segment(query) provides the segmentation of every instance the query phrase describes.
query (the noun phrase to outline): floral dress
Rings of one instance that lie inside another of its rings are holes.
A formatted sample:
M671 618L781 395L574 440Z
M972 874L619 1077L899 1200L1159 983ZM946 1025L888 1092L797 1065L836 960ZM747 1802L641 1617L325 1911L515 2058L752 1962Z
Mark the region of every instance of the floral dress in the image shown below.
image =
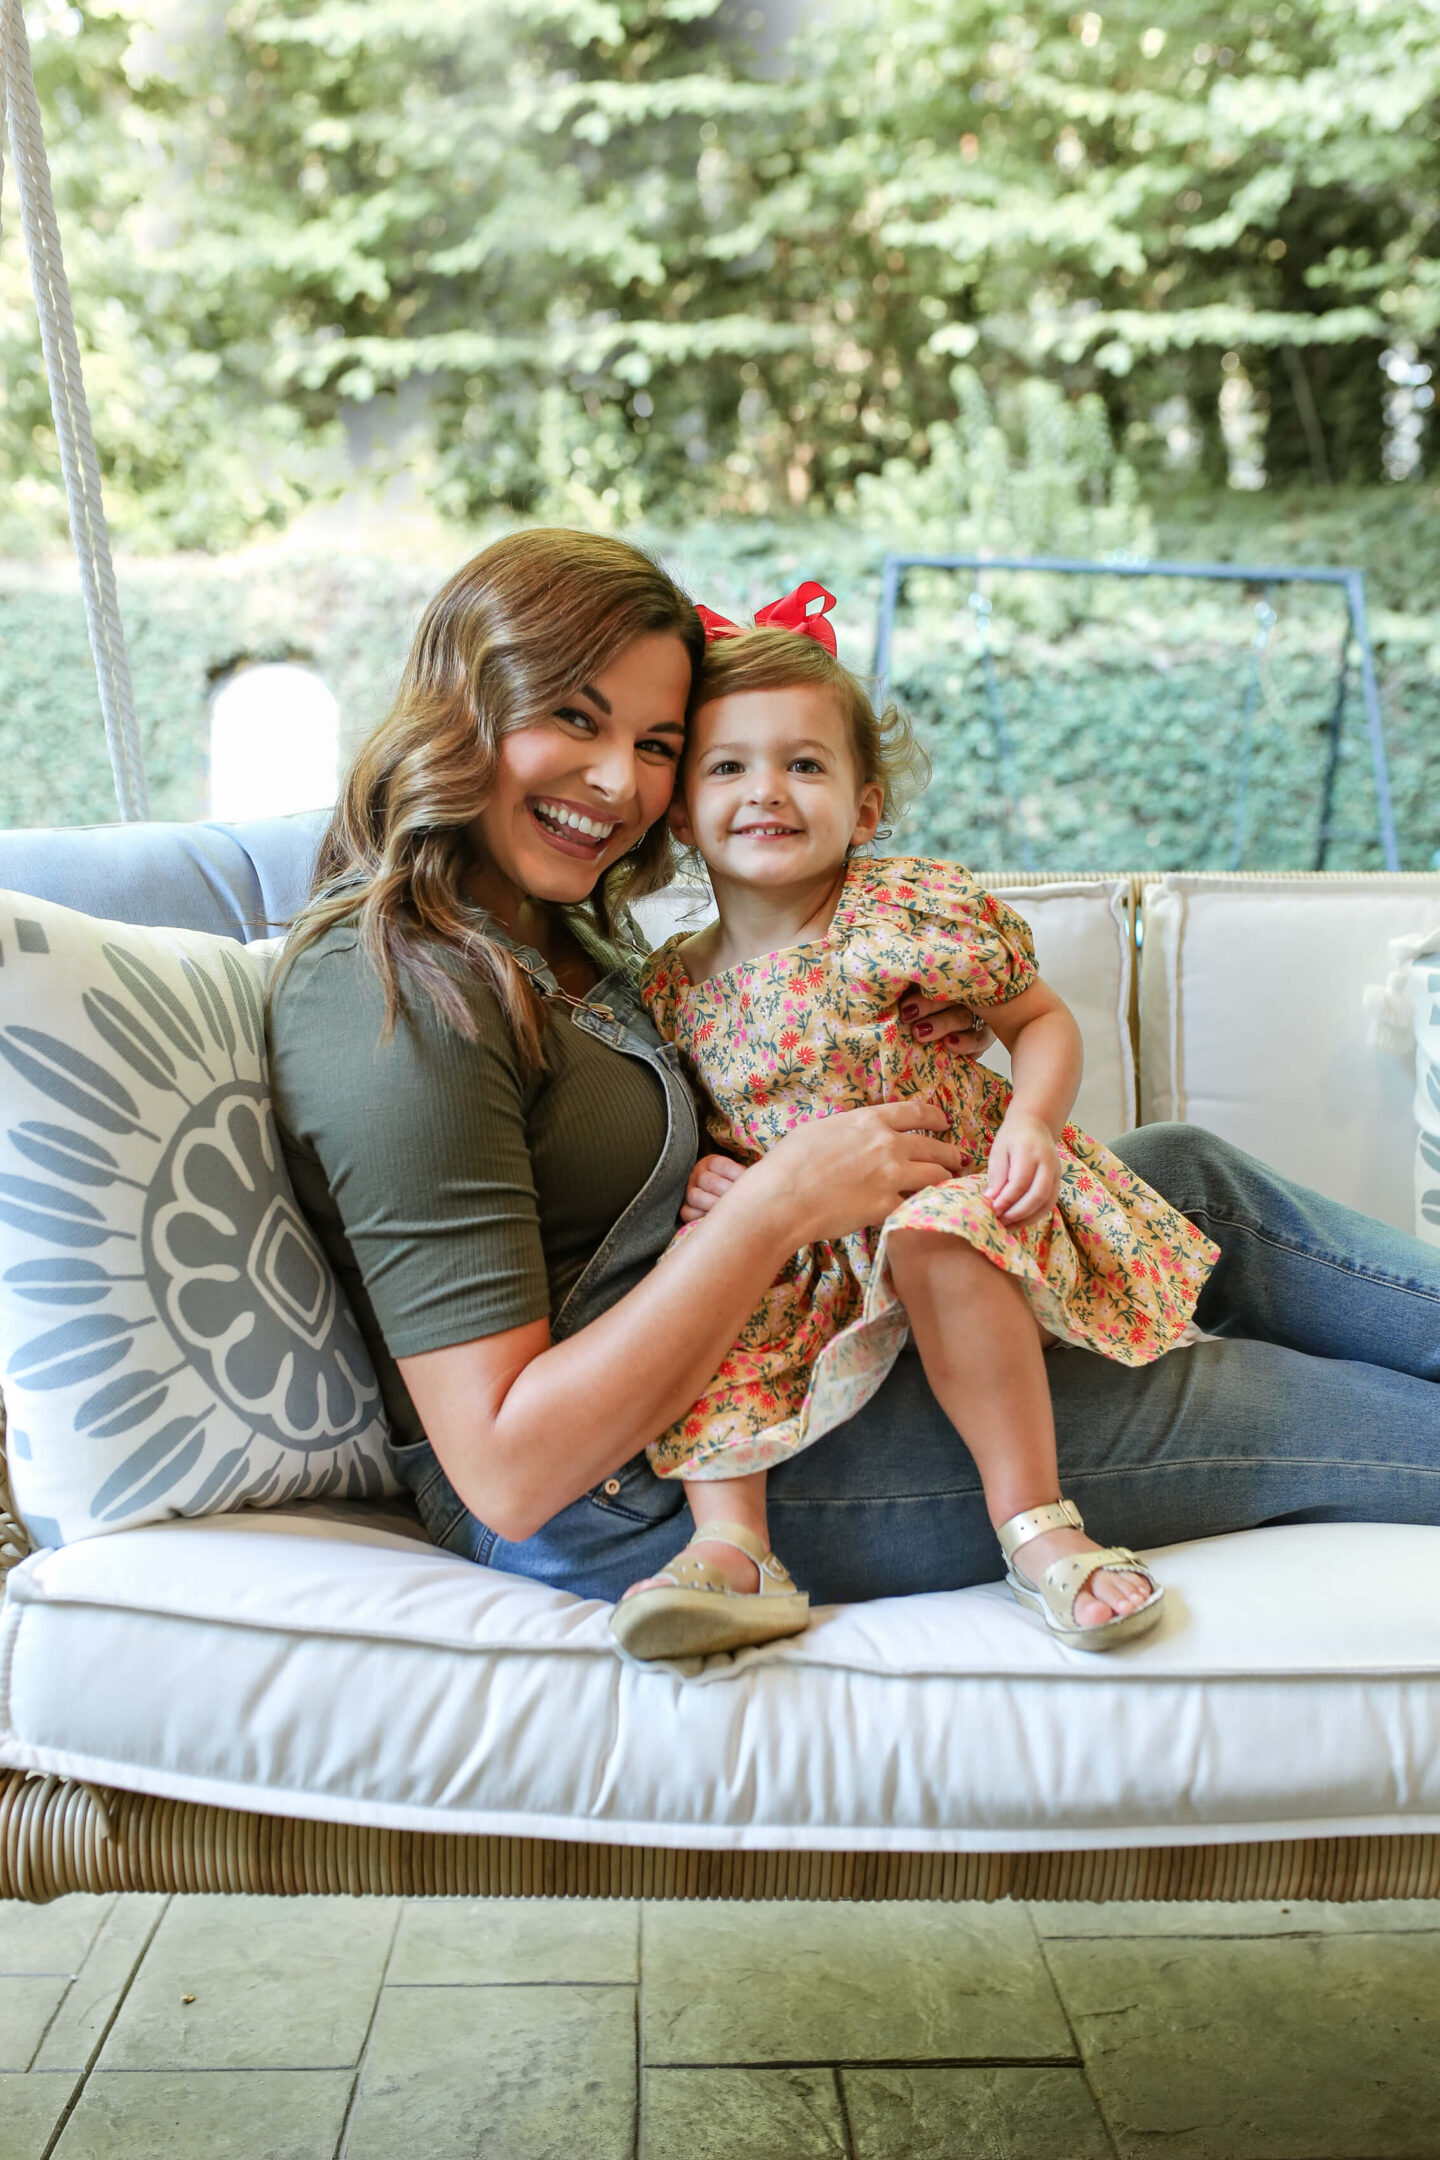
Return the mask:
M808 1118L918 1095L947 1112L950 1139L967 1157L964 1173L907 1197L882 1226L802 1248L780 1272L701 1400L648 1450L659 1475L719 1480L766 1468L797 1452L852 1415L880 1387L909 1330L884 1257L891 1231L916 1228L960 1236L1021 1282L1037 1321L1057 1338L1133 1366L1149 1363L1177 1343L1219 1250L1104 1146L1067 1124L1060 1139L1060 1197L1047 1213L1015 1228L1000 1223L984 1196L990 1144L1011 1100L1010 1082L976 1062L912 1040L898 1022L898 1002L910 990L983 1008L1008 1001L1038 979L1028 926L957 865L902 858L851 864L829 932L692 983L674 937L648 959L640 990L661 1034L678 1046L705 1091L712 1140L750 1162Z

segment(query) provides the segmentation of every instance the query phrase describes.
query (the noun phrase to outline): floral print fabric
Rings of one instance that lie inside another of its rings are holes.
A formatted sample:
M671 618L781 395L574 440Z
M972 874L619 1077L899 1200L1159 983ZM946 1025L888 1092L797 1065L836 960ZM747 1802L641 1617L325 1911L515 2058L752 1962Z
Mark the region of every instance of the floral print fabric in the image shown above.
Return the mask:
M950 1139L968 1158L964 1173L907 1198L881 1228L802 1248L782 1269L701 1400L648 1450L659 1475L725 1479L773 1466L854 1414L882 1383L909 1328L885 1259L888 1236L901 1227L960 1236L1020 1281L1038 1322L1058 1338L1131 1365L1145 1365L1176 1344L1219 1250L1103 1146L1068 1124L1060 1140L1061 1190L1054 1208L1018 1229L1000 1223L984 1198L990 1144L1010 1102L1010 1082L976 1062L912 1040L898 1022L898 1003L913 984L925 996L991 1007L1024 992L1037 978L1030 933L1023 921L956 865L901 858L851 865L828 935L766 955L692 984L674 937L649 959L640 989L661 1034L678 1046L705 1090L711 1139L743 1160L755 1160L802 1121L852 1108L921 1095L946 1111Z

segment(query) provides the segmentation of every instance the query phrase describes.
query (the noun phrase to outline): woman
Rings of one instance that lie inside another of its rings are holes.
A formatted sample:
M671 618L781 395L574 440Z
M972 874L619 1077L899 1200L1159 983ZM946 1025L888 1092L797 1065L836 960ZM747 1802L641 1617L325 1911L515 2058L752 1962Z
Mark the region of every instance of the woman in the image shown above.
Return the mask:
M638 1009L625 960L623 904L669 877L666 821L702 630L692 604L646 557L615 540L544 530L503 539L456 575L426 611L394 707L352 767L271 1004L275 1104L297 1193L334 1263L376 1359L404 1475L434 1541L469 1557L609 1601L673 1556L682 1489L653 1477L641 1450L701 1393L765 1287L799 1246L881 1221L903 1197L959 1167L926 1103L863 1108L805 1125L717 1196L661 1268L698 1148L694 1108L675 1061ZM1116 1142L1116 1151L1222 1248L1196 1317L1217 1340L1134 1371L1068 1348L1049 1354L1062 1483L1102 1542L1160 1543L1288 1519L1440 1521L1440 1254L1295 1186L1197 1128L1158 1125ZM961 1586L999 1574L978 1477L908 1354L858 1417L773 1472L769 1506L799 1579L821 1602ZM759 1588L753 1561L718 1546L712 1555L738 1593Z

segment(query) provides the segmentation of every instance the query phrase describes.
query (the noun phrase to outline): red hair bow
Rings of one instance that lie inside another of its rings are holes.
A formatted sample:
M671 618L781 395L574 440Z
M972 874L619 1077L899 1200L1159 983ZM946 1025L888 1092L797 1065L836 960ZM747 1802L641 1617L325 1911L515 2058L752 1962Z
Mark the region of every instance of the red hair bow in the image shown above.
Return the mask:
M812 639L833 655L838 651L835 630L826 618L837 599L817 582L810 580L801 584L789 594L756 611L754 627L778 627ZM704 626L707 642L744 634L742 628L705 606L699 604L697 611Z

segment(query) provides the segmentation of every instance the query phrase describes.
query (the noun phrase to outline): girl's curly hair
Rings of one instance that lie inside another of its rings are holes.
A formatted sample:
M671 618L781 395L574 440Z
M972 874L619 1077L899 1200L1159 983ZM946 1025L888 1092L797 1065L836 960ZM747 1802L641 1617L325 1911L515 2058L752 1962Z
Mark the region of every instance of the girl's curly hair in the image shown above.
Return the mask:
M762 626L708 643L691 698L692 713L724 696L811 685L832 691L843 716L861 784L879 784L884 789L883 819L891 823L928 784L932 765L907 715L891 701L879 713L863 682L817 641L784 628Z

